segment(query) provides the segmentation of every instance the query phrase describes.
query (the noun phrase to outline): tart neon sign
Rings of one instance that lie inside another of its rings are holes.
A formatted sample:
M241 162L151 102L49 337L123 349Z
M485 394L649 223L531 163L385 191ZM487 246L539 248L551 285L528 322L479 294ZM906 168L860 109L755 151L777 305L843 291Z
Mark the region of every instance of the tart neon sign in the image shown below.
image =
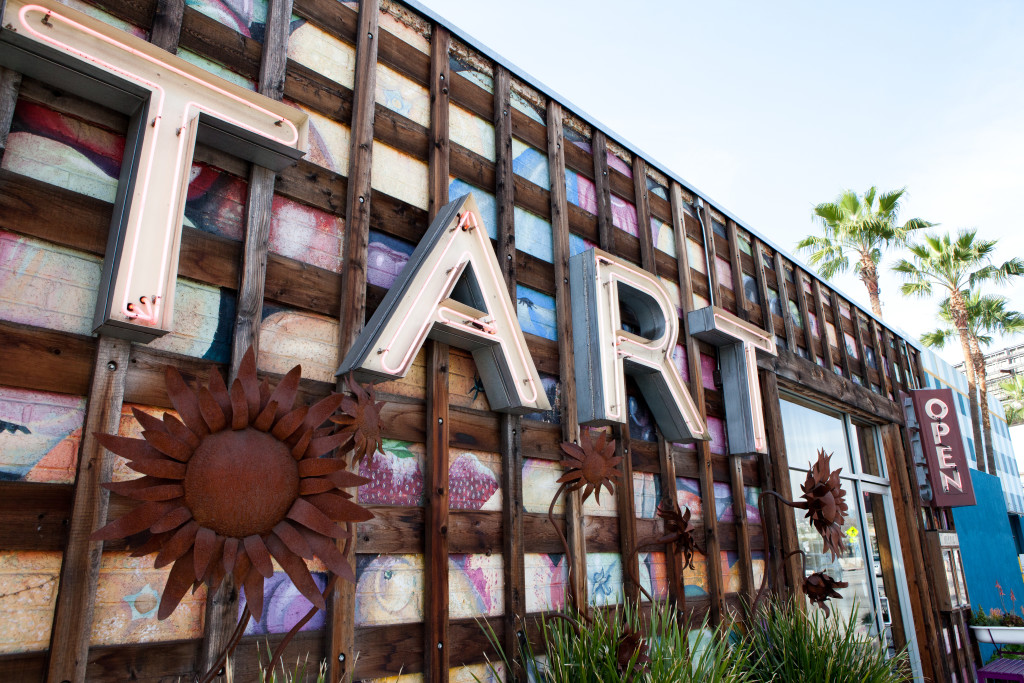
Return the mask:
M131 117L94 323L96 331L145 342L170 332L186 192L196 139L261 165L279 171L302 156L305 150L308 124L306 114L217 77L142 40L56 2L8 0L0 33L0 63L89 99L124 112Z

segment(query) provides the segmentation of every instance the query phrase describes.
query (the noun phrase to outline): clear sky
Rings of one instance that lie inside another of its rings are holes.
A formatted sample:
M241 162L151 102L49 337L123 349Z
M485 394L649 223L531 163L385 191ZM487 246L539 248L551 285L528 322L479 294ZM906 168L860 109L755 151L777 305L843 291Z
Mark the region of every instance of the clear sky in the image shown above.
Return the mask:
M846 190L909 188L901 218L918 217L940 223L939 231L975 226L983 237L1000 240L997 260L1024 255L1024 228L1019 211L1024 194L1024 2L737 2L636 2L521 0L517 2L422 0L423 4L643 151L792 254L799 239L815 229L810 209ZM915 335L935 328L936 302L902 299L890 254L883 265L882 296L885 319ZM851 275L836 279L840 289L868 306L864 286ZM1002 290L1017 311L1024 308L1024 285ZM942 353L951 362L960 362L959 343ZM1022 340L998 340L991 349Z

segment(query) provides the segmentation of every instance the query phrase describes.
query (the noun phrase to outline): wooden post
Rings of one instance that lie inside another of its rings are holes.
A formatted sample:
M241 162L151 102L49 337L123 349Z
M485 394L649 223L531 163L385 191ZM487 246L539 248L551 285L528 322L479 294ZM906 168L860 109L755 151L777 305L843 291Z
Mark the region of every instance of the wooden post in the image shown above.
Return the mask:
M812 363L817 363L817 356L814 345L814 338L813 331L811 327L810 316L811 312L804 287L804 281L802 271L794 265L794 286L796 290L797 302L800 313L803 323L804 340L807 348L808 358Z
M788 284L786 276L786 269L780 253L776 251L774 257L776 280L779 293L781 313L784 323L786 342L787 349L795 354L799 351L795 332L795 327L790 306L790 301L788 291Z
M522 628L521 621L526 612L525 603L526 592L524 555L522 489L522 453L521 444L522 416L502 414L500 431L502 470L504 609L504 649L512 659L513 670L507 673L510 680L525 682L527 673L516 655L519 641L516 633ZM511 115L511 78L508 70L497 63L494 67L494 106L493 121L495 132L495 195L497 207L498 257L509 292L514 296L517 286L514 211L514 187Z
M761 325L773 338L776 334L774 320L771 309L771 305L766 278L764 271L763 253L763 248L761 240L751 235L753 257L755 262L755 278L757 283L762 314L762 320Z
M562 440L572 442L578 441L580 434L576 405L576 387L574 377L573 333L568 261L570 256L568 215L565 182L565 155L561 104L550 98L547 105L547 148L550 184L550 197L556 300L557 340L559 355L559 372L562 391L562 412L561 416ZM564 559L571 567L569 602L581 611L587 608L586 574L586 547L582 516L582 505L579 490L565 495L565 513L566 531L571 557Z
M75 490L67 542L62 563L49 651L49 661L46 678L48 683L83 682L85 678L97 586L104 542L89 540L90 534L106 522L109 493L99 485L111 479L114 457L95 438L94 433L116 434L119 427L131 346L130 342L100 335L94 362L75 484Z
M703 234L705 254L706 254L710 296L713 304L724 307L717 269L717 248L715 242L715 236L710 205L704 202L701 210L703 223Z
M339 343L339 364L365 324L366 296L366 277L371 201L371 173L380 0L362 0L357 17L356 58L351 122L349 167L345 213L345 237L343 253ZM354 645L355 585L342 580L333 594L325 637L327 643L329 680L340 681L354 670L356 656ZM349 545L346 560L353 564L358 542L354 537Z
M730 474L730 484L733 501L733 511L736 522L736 527L742 586L740 591L746 596L748 600L752 600L757 587L753 583L753 571L749 524L747 519L742 464L744 459L741 455L729 454Z
M830 300L837 336L837 343L839 350L843 373L846 378L852 380L853 375L849 357L849 353L846 344L845 332L843 326L843 320L842 311L838 295L834 289L830 293Z
M774 490L788 500L792 500L791 482L780 408L780 397L775 373L760 371L760 380L770 454L769 469L774 480ZM778 547L772 549L771 563L778 587L780 575L778 569L781 564L785 575L785 584L794 590L803 580L800 560L798 556L791 557L783 563L782 559L798 548L795 518L791 509L782 506L770 496L765 501L766 516L773 516L777 520L781 541L781 554Z
M855 343L858 350L863 382L863 386L868 389L871 390L870 369L868 361L860 323L861 318L861 314L857 308L851 305L851 319L853 324Z
M892 383L889 374L891 370L891 364L887 363L888 357L885 351L885 344L879 333L879 329L874 317L869 318L869 328L873 346L875 350L876 365L877 365L884 396L895 396ZM887 372L887 365L890 367Z
M18 72L0 66L0 160L5 150L19 91L22 75Z
M827 332L827 321L825 317L823 305L821 299L821 291L820 284L817 278L812 277L811 280L815 312L818 321L819 337L822 349L822 354L827 368L830 372L834 372L836 364L833 358L831 344ZM837 341L841 329L837 331Z
M598 232L600 249L614 253L614 230L611 209L609 169L607 159L607 140L604 132L595 128L593 132L591 143L595 180L594 178L597 203Z
M177 54L185 6L185 0L157 0L152 28L150 34L150 42L155 45L173 54ZM272 15L273 10L271 6L268 10L268 27L273 20ZM265 41L264 52L264 61L271 45ZM290 8L292 2L287 2Z
M656 274L657 270L651 225L650 211L647 184L647 165L643 158L637 155L633 155L633 165L634 197L637 215L638 235L640 242L642 267L649 272Z
M435 218L440 209L448 202L450 141L449 136L449 92L451 77L449 56L450 42L450 32L440 25L434 25L431 38L430 119L428 161L429 201L428 212L431 221Z
M426 464L425 481L429 487L425 523L424 627L424 669L428 683L446 683L449 679L449 602L448 571L449 465L449 346L432 340L426 342L427 356L427 425Z
M735 222L730 219L727 223L727 231L729 242L729 255L732 274L732 283L738 316L748 322L750 318L744 287L742 265L740 254L738 232Z

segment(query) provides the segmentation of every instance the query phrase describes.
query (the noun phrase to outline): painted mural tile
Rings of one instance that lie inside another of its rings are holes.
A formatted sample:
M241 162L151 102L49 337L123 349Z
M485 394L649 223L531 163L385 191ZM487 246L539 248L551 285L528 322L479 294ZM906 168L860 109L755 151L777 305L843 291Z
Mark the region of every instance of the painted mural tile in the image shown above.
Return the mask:
M655 420L645 400L639 395L628 395L627 397L630 437L635 440L646 441L656 441L657 437Z
M754 277L745 273L742 274L744 295L747 301L760 305L760 298L756 281Z
M258 616L254 615L246 626L245 635L265 635L289 632L313 607L312 603L298 591L288 576L284 571L275 571L272 576L264 581L264 592L263 613ZM325 627L326 613L319 610L299 631L319 630ZM327 585L328 576L326 572L311 571L311 575L318 588L323 591ZM238 606L239 616L247 603L242 587Z
M738 553L733 551L720 551L720 569L722 577L722 584L724 593L737 593L743 590L743 583L741 573L741 562Z
M91 4L77 0L58 0L63 4L84 13L109 25L129 33L144 40L149 40L149 31L129 23L106 12Z
M733 506L733 497L730 484L726 482L715 481L713 484L713 493L715 500L715 507L718 521L726 523L731 523L736 521Z
M641 585L657 600L667 599L669 592L668 567L666 556L664 552L638 553L639 576ZM642 593L640 599L645 599Z
M497 453L453 449L450 454L449 477L450 510L469 510L500 511L502 507L501 472L501 456Z
M487 399L486 390L471 353L460 349L452 349L449 362L449 405L472 408L477 410L490 411L490 406Z
M727 454L727 442L726 427L724 419L712 416L708 416L706 420L709 434L712 438L710 446L711 453L718 455L722 455Z
M772 314L782 317L781 299L778 291L768 286L769 303Z
M577 206L593 214L597 214L597 203L596 188L592 180L566 168L565 176L567 200Z
M607 162L610 169L618 171L630 179L633 177L631 165L609 150L607 153Z
M803 328L803 319L799 307L796 302L789 298L788 303L790 312L795 326L801 329Z
M370 230L369 237L367 272L367 281L371 284L389 289L401 272L415 248L413 244L375 230Z
M301 64L347 88L352 89L354 85L355 47L335 37L308 22L293 28L288 43L288 58Z
M545 189L550 191L550 179L546 154L535 148L522 142L518 138L512 137L513 173Z
M5 231L0 231L0 319L33 326L86 335L91 334L93 329L93 316L103 263L99 257Z
M450 104L449 111L450 138L451 142L459 145L493 162L495 161L494 128L491 123L454 104Z
M121 161L125 143L124 136L83 120L58 112L39 104L22 99L16 105L6 149L0 167L54 185L108 202L115 201Z
M716 390L714 378L714 374L717 368L717 363L715 357L702 353L700 354L701 368L701 375L702 385L705 389Z
M449 178L449 200L454 201L467 194L472 194L477 204L479 212L479 217L483 222L488 234L491 239L497 239L497 208L493 194L455 178Z
M599 247L596 243L570 232L569 238L570 256L574 256L589 249Z
M818 320L815 314L809 311L807 312L808 318L810 323L810 327L812 332L815 337L820 337L820 333L818 324Z
M478 663L480 664L467 665L451 668L449 672L449 683L501 683L505 682L504 667L501 663L496 663L492 666L486 663Z
M265 31L268 6L267 0L185 0L188 6L243 35L259 42L263 42ZM291 18L292 30L305 22L293 13Z
M0 553L0 613L3 617L0 621L0 654L40 651L48 649L54 612L62 558L62 552L6 551Z
M715 265L720 287L732 291L733 287L732 282L732 268L730 263L720 255L717 255Z
M191 169L184 213L183 225L234 240L242 240L244 231L243 224L245 215L248 190L248 182L210 164L194 162Z
M852 335L843 331L845 343L849 357L854 360L859 360L859 353L855 339Z
M634 486L634 505L635 513L638 518L652 519L656 517L656 512L660 497L660 486L661 478L658 474L646 472L633 472Z
M514 222L516 234L516 248L537 258L548 263L553 263L554 258L553 249L553 236L551 224L542 218L518 207L514 207Z
M517 285L517 311L519 323L524 333L536 335L551 340L557 340L557 328L554 297L521 285Z
M260 328L258 363L259 370L283 375L297 364L301 364L304 378L333 383L335 378L337 351L339 341L339 324L337 319L308 312L288 308L274 304L264 303Z
M763 551L751 551L751 559L753 579L753 585L759 587L764 578L765 564L765 556Z
M363 505L369 504L407 506L422 506L426 504L424 492L425 444L388 439L384 439L382 449L360 461L357 472L371 481L358 488L358 501Z
M426 383L426 360L425 346L418 351L405 377L377 384L376 389L379 401L388 394L417 399L424 399Z
M396 149L376 140L373 146L373 162L371 170L371 186L376 189L390 196L422 209L428 209L428 169L427 164L403 153Z
M356 570L357 580L355 602L355 626L366 626L421 622L424 617L423 597L424 589L424 556L420 554L378 554L374 555L356 554Z
M209 285L178 277L175 293L174 328L172 332L149 343L148 347L222 363L229 363L235 314L236 299L234 290Z
M639 236L636 206L632 203L611 193L611 201L612 221L614 226L634 236Z
M222 63L212 60L188 49L179 48L177 55L184 60L234 84L252 91L256 90L256 81L234 71Z
M348 174L350 139L350 130L348 126L338 122L285 97L284 103L301 110L309 116L308 149L304 160L344 176Z
M617 497L605 487L602 487L599 502L596 493L587 498L582 507L583 515L588 516L611 517L618 517Z
M664 277L659 276L658 281L668 294L671 301L675 302L676 310L679 318L683 317L685 313L682 302L680 289L678 283Z
M694 553L693 562L694 569L683 568L683 572L684 592L686 597L701 597L709 595L710 591L706 556L698 551Z
M427 89L395 71L384 64L377 63L375 100L386 108L396 112L422 126L428 127L430 122L430 97Z
M558 461L554 461L526 457L523 461L523 506L525 511L529 513L547 513L553 497L559 486L557 480L565 473ZM551 513L557 517L564 515L564 493L555 503Z
M673 352L672 357L673 363L684 383L688 383L690 379L689 374L688 357L686 347L681 344L677 344Z
M272 203L272 212L269 236L271 251L293 259L337 273L341 271L342 242L344 233L344 218L275 194Z
M125 643L141 643L196 638L201 636L207 591L205 585L186 595L178 607L168 619L161 621L157 619L157 608L171 568L154 569L152 556L132 558L127 551L103 552L99 573L90 641L92 646Z
M668 189L653 178L647 175L646 182L648 191L667 201L669 200Z
M687 254L690 268L706 276L708 275L706 255L702 244L691 237L687 236L686 240Z
M86 399L82 397L4 387L0 387L0 480L31 481L51 483L72 483L75 478L78 452L84 423Z
M381 29L395 36L418 51L429 54L430 50L430 41L424 34L413 26L408 25L401 19L392 15L393 9L391 5L382 3L379 19Z
M543 105L539 105L524 96L518 92L513 83L510 100L513 108L523 113L535 121L545 125L546 112Z
M762 491L761 487L744 486L744 495L746 506L746 518L748 523L755 524L761 524L760 512L758 506L758 499Z
M504 606L503 583L503 557L499 554L451 554L448 559L449 577L449 615L451 619L469 618L502 615Z
M527 613L564 609L566 602L566 593L568 581L568 570L564 553L525 553L524 557L526 596L526 609Z
M675 239L672 227L669 224L651 216L650 221L652 234L652 238L655 248L675 258L676 254Z
M700 525L702 520L703 508L700 490L700 484L699 479L683 477L677 477L676 486L677 501L681 510L689 509L691 513L691 522L695 527Z
M587 588L590 604L597 606L620 604L623 600L623 569L621 557L618 553L586 553Z
M540 373L539 372L542 386L548 399L551 409L547 411L528 413L522 417L525 419L539 421L551 424L560 424L561 420L560 416L561 412L561 384L556 376Z
M464 59L454 54L449 54L449 63L451 71L468 79L489 93L493 93L493 77L489 74L483 72L472 65L469 60Z

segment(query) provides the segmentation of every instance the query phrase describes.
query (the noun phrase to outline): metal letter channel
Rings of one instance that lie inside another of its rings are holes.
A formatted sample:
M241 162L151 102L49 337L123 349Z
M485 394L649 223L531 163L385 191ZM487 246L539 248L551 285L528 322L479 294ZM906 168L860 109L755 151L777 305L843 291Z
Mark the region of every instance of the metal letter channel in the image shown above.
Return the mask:
M282 170L305 154L308 118L304 113L217 77L136 37L52 0L7 0L0 31L0 64L130 116L130 122L94 322L96 331L146 343L171 331L184 206L196 140L274 170Z

